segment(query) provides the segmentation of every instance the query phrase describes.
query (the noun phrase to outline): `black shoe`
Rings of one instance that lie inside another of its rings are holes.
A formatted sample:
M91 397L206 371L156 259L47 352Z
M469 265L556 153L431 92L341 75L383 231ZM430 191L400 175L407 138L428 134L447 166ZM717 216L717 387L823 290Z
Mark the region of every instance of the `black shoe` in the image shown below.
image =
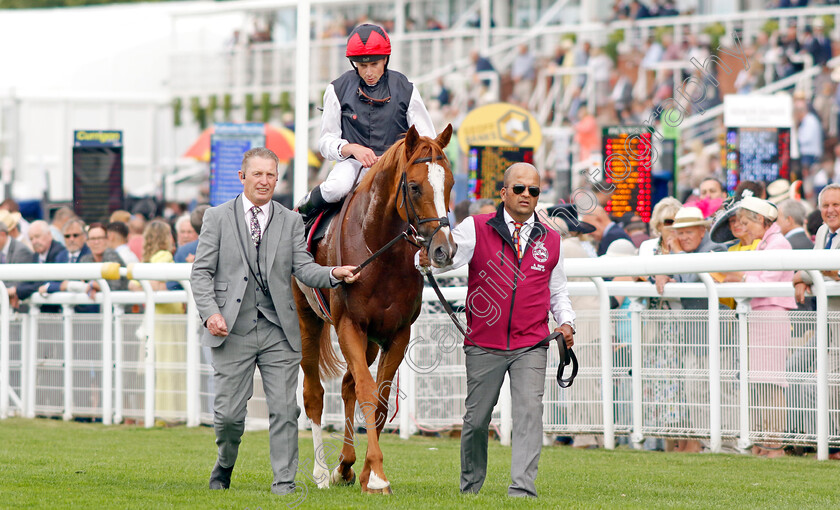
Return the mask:
M228 489L230 486L231 475L233 470L233 466L226 468L222 467L217 461L213 469L209 482L209 488L212 490L217 490Z
M329 203L324 200L321 191L320 186L316 186L303 198L296 207L296 211L300 213L306 225L316 218L318 214L329 206Z

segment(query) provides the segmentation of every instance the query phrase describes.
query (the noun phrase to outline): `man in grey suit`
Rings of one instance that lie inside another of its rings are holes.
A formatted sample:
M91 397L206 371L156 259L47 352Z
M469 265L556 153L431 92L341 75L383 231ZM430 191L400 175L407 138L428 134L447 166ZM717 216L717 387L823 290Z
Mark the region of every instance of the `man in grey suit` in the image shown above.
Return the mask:
M833 250L840 249L840 236L837 235L840 230L840 184L833 184L828 185L821 190L818 197L818 206L824 223L816 232L813 250L819 250L828 249ZM829 349L828 362L828 371L829 377L837 375L840 371L840 356L837 335L833 334L834 328L829 327L828 345ZM810 292L813 281L809 274L804 271L799 271L794 275L795 298L798 303L804 303L806 298L806 292ZM840 393L835 386L831 386L829 392L829 409L838 409L840 405ZM840 311L840 297L828 297L828 311ZM840 280L837 269L832 271L822 271L823 277L826 281L835 281ZM840 426L840 420L833 416L829 425L829 433L833 435ZM840 450L830 449L829 459L840 460Z
M322 288L355 281L351 266L328 268L316 264L305 248L303 223L301 216L271 201L277 180L278 158L266 148L254 148L244 154L239 176L244 188L243 193L232 200L206 211L191 275L193 295L205 330L202 335L202 344L212 349L215 388L214 419L218 457L210 478L209 489L228 489L244 427L247 401L252 396L254 368L259 365L270 416L270 456L274 476L271 492L280 495L293 493L298 451L297 419L300 412L296 399L298 368L301 358L301 340L298 320L292 294L292 275L308 286Z
M34 255L32 251L24 244L13 238L9 233L11 224L16 224L16 221L8 211L0 210L0 264L13 263L32 263ZM22 282L12 281L5 281L11 306L18 309L19 299L17 295L17 286Z
M797 200L789 199L781 201L778 205L778 218L776 222L779 226L782 233L789 242L793 249L813 249L814 244L806 233L803 227L807 213L804 205Z

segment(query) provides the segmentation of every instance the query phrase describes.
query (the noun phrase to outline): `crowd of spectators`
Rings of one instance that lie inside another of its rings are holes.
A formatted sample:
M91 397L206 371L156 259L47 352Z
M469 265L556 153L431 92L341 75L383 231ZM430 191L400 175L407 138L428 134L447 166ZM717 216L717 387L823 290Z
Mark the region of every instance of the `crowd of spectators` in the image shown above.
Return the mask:
M165 232L171 241L163 251L169 251L171 261L191 262L194 257L204 212L209 205L197 205L190 214L184 204L170 203L164 209L162 215L152 217L150 207L141 207L142 211L133 213L118 209L102 222L87 223L75 214L72 208L65 206L54 209L50 223L41 219L25 220L18 211L14 200L8 198L0 207L0 264L23 263L47 264L56 263L85 263L114 262L123 267L133 263L162 261L163 255L158 255L156 260L150 260L145 251L145 237L154 222L160 232ZM57 292L82 292L93 298L100 289L97 281L5 281L11 304L15 308L35 293L45 296ZM111 290L126 290L130 283L124 278L108 281ZM41 312L59 312L60 307L47 304ZM98 311L97 307L76 307L77 312ZM179 289L178 284L172 283L171 289Z

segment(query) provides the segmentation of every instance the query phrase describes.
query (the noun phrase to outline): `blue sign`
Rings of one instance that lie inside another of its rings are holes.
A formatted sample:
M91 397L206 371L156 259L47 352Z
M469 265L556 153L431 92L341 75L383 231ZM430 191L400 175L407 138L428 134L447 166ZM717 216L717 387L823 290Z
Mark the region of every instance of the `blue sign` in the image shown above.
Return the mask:
M264 124L258 123L235 124L231 123L217 123L211 138L210 178L210 205L216 206L234 198L242 191L242 186L239 176L243 154L252 148L265 146Z

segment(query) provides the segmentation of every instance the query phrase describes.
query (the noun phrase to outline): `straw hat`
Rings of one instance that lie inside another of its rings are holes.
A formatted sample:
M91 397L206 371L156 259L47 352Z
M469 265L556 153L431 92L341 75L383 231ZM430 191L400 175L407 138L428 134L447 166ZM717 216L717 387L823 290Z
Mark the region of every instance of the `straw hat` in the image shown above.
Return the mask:
M778 179L767 185L766 191L769 201L775 204L787 199L791 198L791 183L785 179Z
M702 211L699 208L691 206L684 206L678 210L674 218L674 222L672 228L676 229L697 226L708 226L710 222L704 218Z
M0 209L0 221L3 222L8 230L15 228L18 224L21 218L21 214L17 212L10 212L4 209Z

